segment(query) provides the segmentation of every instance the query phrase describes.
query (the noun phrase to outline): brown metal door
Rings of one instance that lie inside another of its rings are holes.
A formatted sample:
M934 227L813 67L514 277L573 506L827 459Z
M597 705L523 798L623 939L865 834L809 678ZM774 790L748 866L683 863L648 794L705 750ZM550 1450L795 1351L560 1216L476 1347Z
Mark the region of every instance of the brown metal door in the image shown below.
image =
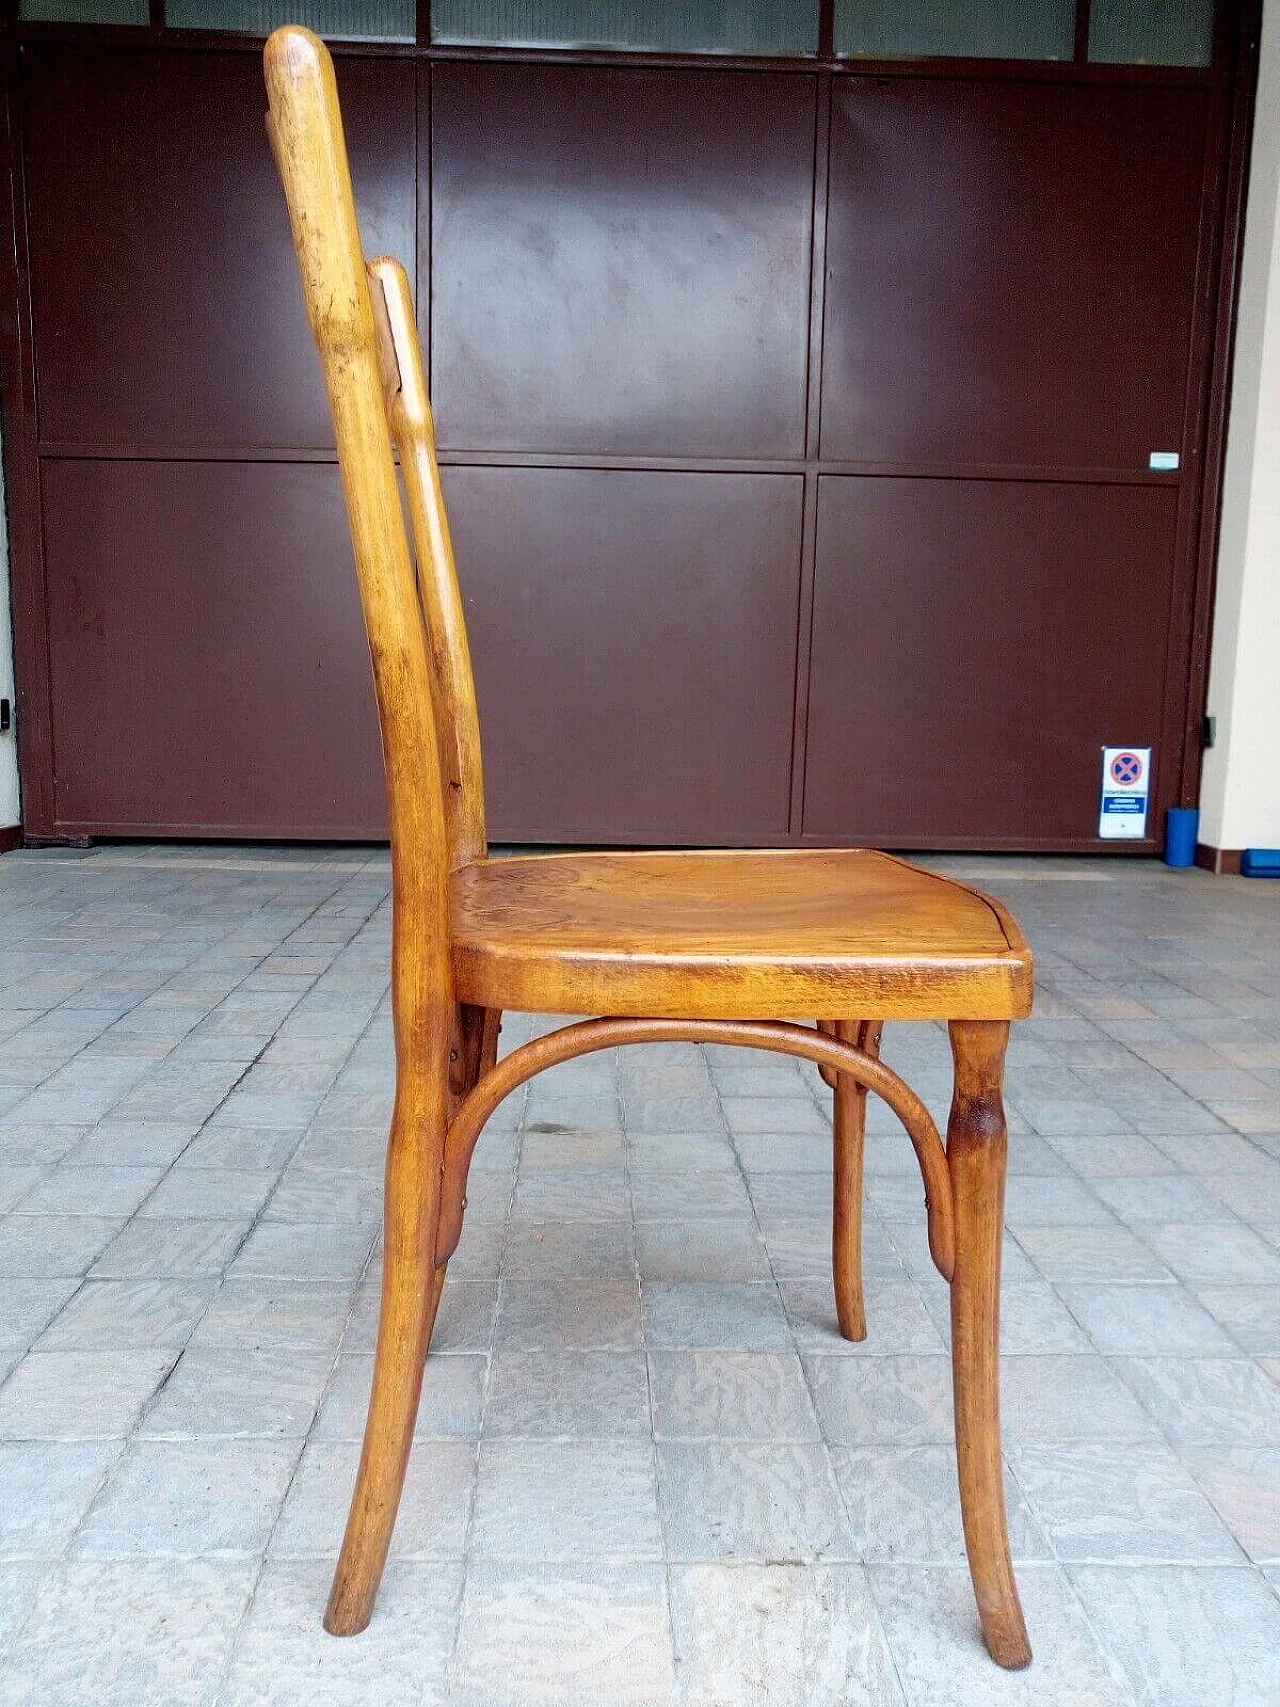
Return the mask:
M903 845L1083 845L1096 839L1102 746L1153 746L1159 804L1176 797L1179 755L1162 753L1170 630L1188 628L1187 582L1177 574L1179 473L1152 471L1152 458L1185 457L1190 346L1207 110L1203 89L941 79L845 82L833 98L821 451L819 491L804 831L816 839L873 838Z
M491 832L497 839L639 843L798 842L1077 847L1095 845L1099 747L1112 741L1157 747L1157 809L1195 786L1196 617L1213 530L1201 527L1229 319L1212 331L1232 256L1219 268L1233 71L1223 32L1215 71L961 64L857 69L834 62L624 63L553 53L511 61L416 51L343 52L338 73L368 246L413 258L484 719ZM326 411L263 127L258 51L161 32L141 45L48 32L24 41L9 66L18 207L13 323L3 344L24 808L29 834L377 837L385 832L376 723ZM1150 453L1178 453L1180 470L1152 472Z
M453 467L445 475L459 558L468 565L465 595L486 748L486 785L492 813L505 836L518 841L734 842L783 839L787 832L803 477L794 475L553 468Z
M492 830L522 841L729 842L783 839L788 836L806 415L815 79L807 76L618 68L441 64L432 69L431 327L433 396L474 640ZM731 459L782 462L791 473L730 471Z
M386 833L376 718L327 410L277 180L264 137L261 67L255 54L117 49L28 48L23 51L44 574L48 708L48 821L31 823L30 748L24 750L29 828L38 832L343 837ZM413 255L415 235L414 67L391 60L348 60L342 65L344 110L369 246ZM32 650L22 676L31 696Z

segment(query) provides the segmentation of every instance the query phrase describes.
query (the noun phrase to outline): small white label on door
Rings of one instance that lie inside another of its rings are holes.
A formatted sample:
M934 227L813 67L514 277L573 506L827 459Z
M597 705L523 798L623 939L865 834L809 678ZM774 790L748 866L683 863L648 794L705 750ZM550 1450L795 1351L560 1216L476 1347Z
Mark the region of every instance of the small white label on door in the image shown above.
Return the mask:
M1175 471L1179 469L1180 463L1180 454L1176 451L1152 451L1149 455L1149 467L1151 471Z
M1147 747L1105 747L1102 751L1101 801L1098 834L1101 839L1141 839L1145 836L1148 808L1151 749Z

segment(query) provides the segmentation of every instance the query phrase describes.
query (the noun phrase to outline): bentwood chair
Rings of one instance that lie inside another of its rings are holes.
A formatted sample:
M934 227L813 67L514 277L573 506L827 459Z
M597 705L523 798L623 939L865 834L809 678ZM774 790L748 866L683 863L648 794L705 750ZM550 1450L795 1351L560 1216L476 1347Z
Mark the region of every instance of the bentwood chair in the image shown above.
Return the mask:
M267 42L268 127L286 193L308 311L327 380L379 707L391 830L393 885L392 982L397 1073L386 1169L384 1278L372 1393L356 1486L325 1622L333 1634L354 1634L369 1622L391 1540L441 1287L462 1228L470 1157L487 1118L503 1097L541 1069L592 1051L648 1041L712 1041L809 1058L834 1088L833 1272L840 1330L851 1341L865 1337L861 1268L861 1202L865 1099L874 1090L898 1115L921 1165L931 1257L950 1285L956 1434L964 1533L986 1647L1002 1667L1025 1667L1031 1657L1011 1563L1003 1496L998 1399L998 1297L1007 1139L1001 1082L1010 1022L1030 1012L1033 960L1015 922L995 900L875 851L607 852L488 859L477 713L462 609L435 456L433 426L407 277L394 259L365 260L354 207L332 64L322 42L302 28L283 28ZM948 1021L956 1078L945 1145L923 1102L878 1056L884 1020ZM497 1059L498 1022L503 1009L586 1016ZM408 534L392 446L397 446L410 527Z

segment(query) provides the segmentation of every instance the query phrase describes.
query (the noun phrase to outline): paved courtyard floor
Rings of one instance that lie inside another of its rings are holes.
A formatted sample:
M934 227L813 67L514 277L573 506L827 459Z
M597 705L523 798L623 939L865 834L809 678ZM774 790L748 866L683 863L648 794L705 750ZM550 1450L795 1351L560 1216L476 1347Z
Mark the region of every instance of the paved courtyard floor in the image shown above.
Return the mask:
M368 1633L338 1643L319 1624L358 1452L376 1317L381 1161L391 1092L386 855L342 851L107 847L0 859L0 1681L0 1701L40 1707L455 1704L459 1707L982 1707L1274 1707L1280 1700L1280 887L1126 862L937 859L1010 901L1039 955L1038 1014L1016 1030L1008 1075L1012 1149L1004 1294L1007 1491L1035 1662L1028 1674L1002 1675L981 1650L957 1520L943 1285L929 1265L914 1156L884 1110L871 1115L866 1249L871 1337L853 1348L836 1336L828 1267L829 1093L806 1067L710 1048L640 1048L559 1068L502 1108L478 1149L467 1228L447 1285L392 1562ZM950 1090L941 1029L889 1027L884 1051L944 1118ZM503 1041L527 1037L530 1022L511 1016Z

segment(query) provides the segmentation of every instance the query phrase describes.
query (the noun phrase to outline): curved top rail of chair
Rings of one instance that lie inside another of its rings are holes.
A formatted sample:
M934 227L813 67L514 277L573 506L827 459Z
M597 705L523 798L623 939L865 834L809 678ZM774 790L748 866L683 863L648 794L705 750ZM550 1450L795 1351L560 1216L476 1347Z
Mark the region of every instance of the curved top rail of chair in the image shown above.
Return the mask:
M568 1025L514 1050L486 1073L453 1114L445 1144L441 1205L435 1259L438 1266L450 1259L460 1240L470 1160L485 1122L506 1095L545 1068L578 1056L624 1044L688 1041L742 1046L803 1057L851 1078L882 1097L899 1117L914 1147L923 1177L931 1257L945 1279L952 1280L955 1258L954 1208L945 1151L937 1126L924 1103L905 1081L877 1058L822 1031L789 1022L737 1020L721 1021L650 1018L601 1018Z

